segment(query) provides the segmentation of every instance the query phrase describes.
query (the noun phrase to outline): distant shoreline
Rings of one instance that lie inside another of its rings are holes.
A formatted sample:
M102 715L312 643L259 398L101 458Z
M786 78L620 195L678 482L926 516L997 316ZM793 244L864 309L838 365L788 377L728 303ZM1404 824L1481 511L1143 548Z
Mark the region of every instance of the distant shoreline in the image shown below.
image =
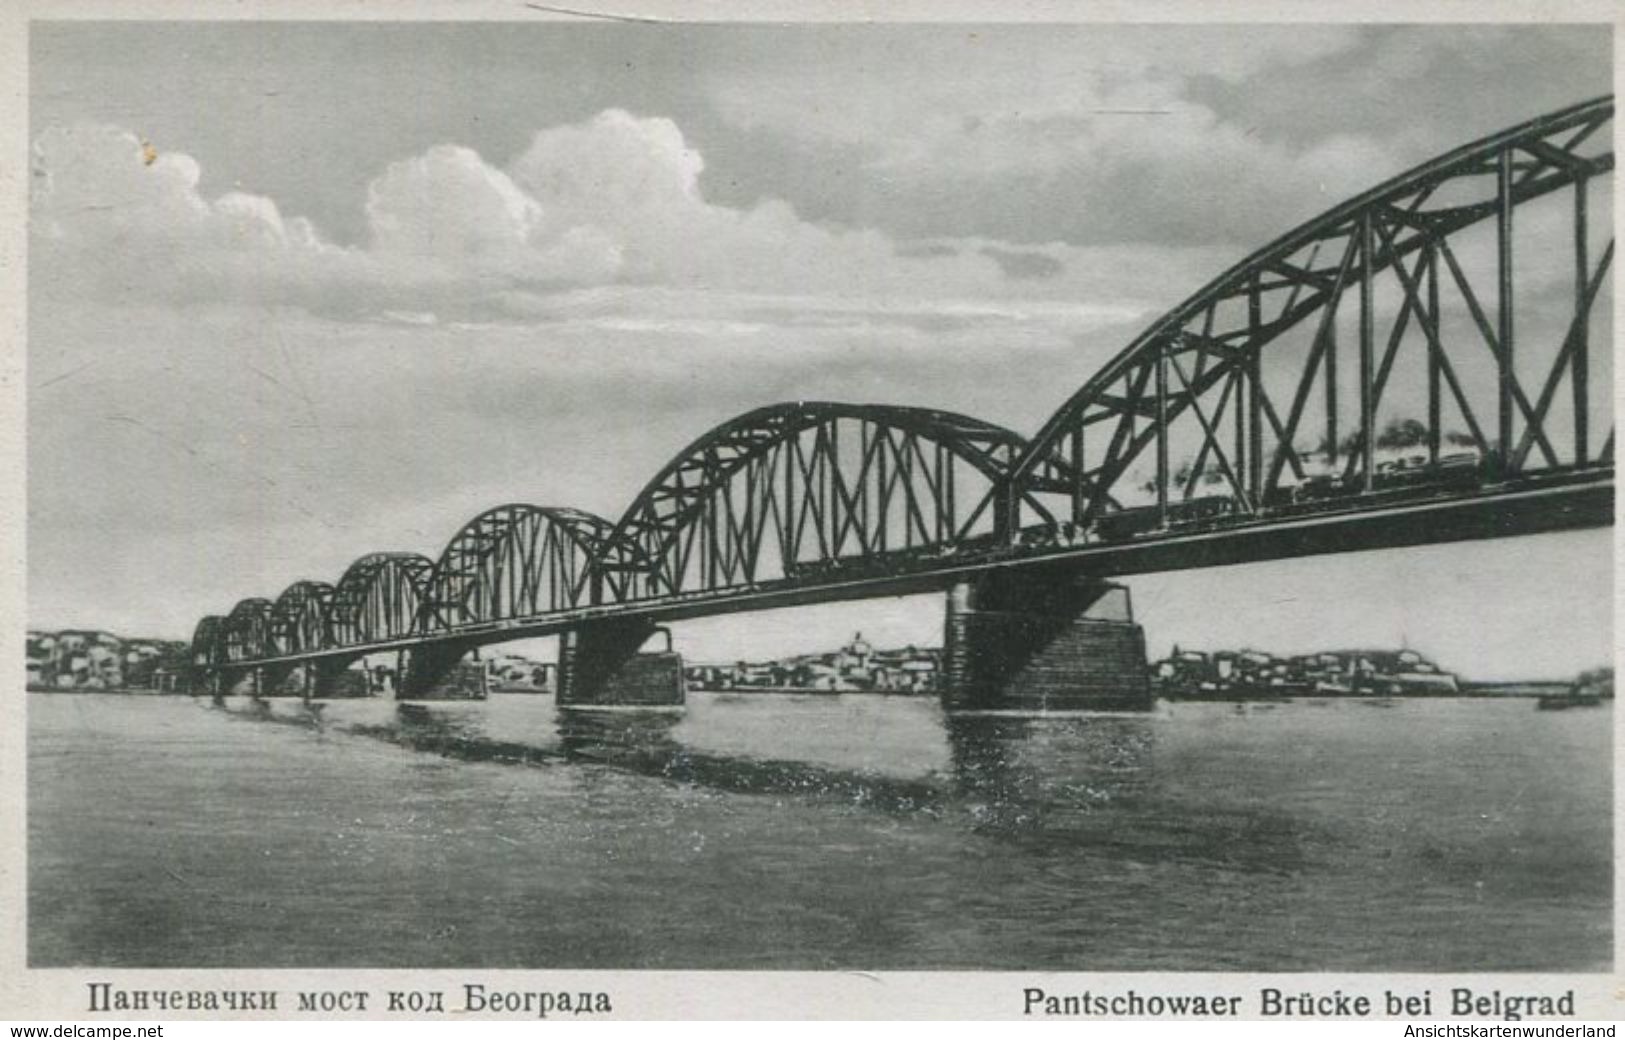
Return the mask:
M1574 683L1565 681L1536 681L1509 681L1481 682L1463 681L1461 684L1463 696L1494 697L1537 697L1568 693L1573 687Z

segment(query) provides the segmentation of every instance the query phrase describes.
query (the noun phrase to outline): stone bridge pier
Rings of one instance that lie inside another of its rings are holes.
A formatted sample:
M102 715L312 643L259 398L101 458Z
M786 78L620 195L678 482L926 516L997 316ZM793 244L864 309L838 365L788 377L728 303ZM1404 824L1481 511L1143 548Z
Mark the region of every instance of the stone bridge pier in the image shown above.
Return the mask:
M560 636L555 703L562 707L662 707L683 705L686 698L682 658L672 647L669 631L642 618L596 620L565 632ZM641 649L651 636L664 633L667 645L664 651L645 652Z
M224 669L218 676L218 685L215 692L217 696L258 696L262 695L263 679L263 669L257 667L241 665Z
M365 675L350 670L351 659L323 660L263 667L259 671L260 696L298 697L308 700L366 696L367 690Z
M425 645L398 652L396 700L470 700L485 699L488 693L487 674L476 645L466 642L449 642Z
M959 582L949 589L946 613L941 698L948 711L1010 711L1017 712L1150 710L1153 704L1143 631L1134 621L1128 590L1121 585L1052 573L997 571Z
M208 695L218 703L226 694L230 686L229 678L220 668L204 668L198 667L191 672L189 682L190 691L194 695Z

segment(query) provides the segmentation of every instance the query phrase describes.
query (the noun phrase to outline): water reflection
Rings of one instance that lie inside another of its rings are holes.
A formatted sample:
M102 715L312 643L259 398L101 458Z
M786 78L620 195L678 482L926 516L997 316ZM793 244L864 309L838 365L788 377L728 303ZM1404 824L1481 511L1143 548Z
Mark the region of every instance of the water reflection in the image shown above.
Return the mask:
M562 746L570 757L660 778L726 792L799 796L894 812L932 811L940 799L940 792L929 782L894 778L865 768L840 769L794 760L708 752L680 742L676 736L682 716L670 713L570 711L559 713L558 730Z
M383 739L404 747L465 761L537 764L559 757L557 750L520 740L493 738L485 733L483 715L468 712L464 702L455 702L456 707L441 707L418 703L398 702L390 719L378 723L358 722L345 726L346 732Z
M1061 717L948 717L944 723L952 754L954 790L975 832L1039 857L1086 854L1137 863L1178 861L1207 863L1259 874L1292 874L1326 841L1324 830L1278 807L1243 802L1215 806L1214 789L1188 790L1182 783L1179 762L1158 762L1157 737L1168 723L1158 715Z
M253 721L264 721L287 725L313 726L318 727L322 726L326 703L280 698L276 700L256 695L245 695L234 697L212 697L209 703L212 710L222 711L229 715Z
M681 753L682 749L672 735L681 718L680 713L665 711L595 711L584 708L558 712L557 729L561 744L567 755L580 759L621 764L658 760L665 761Z
M1325 841L1317 829L1278 807L1241 802L1213 808L1210 790L1192 791L1181 785L1181 764L1158 762L1157 744L1169 721L1160 715L1002 716L944 714L927 705L885 706L846 698L799 705L780 700L718 700L684 714L661 710L557 710L548 698L517 697L487 702L309 702L231 697L224 709L234 716L379 739L409 749L471 762L599 767L718 792L796 799L804 804L945 820L968 833L1037 859L1085 854L1138 863L1174 861L1200 862L1272 874L1293 873ZM866 731L870 714L885 711L888 720L878 732Z
M1072 818L1126 805L1143 789L1152 773L1155 728L1151 717L1092 716L1057 718L967 716L948 716L944 722L951 753L954 786L980 832L1013 837L1067 829Z

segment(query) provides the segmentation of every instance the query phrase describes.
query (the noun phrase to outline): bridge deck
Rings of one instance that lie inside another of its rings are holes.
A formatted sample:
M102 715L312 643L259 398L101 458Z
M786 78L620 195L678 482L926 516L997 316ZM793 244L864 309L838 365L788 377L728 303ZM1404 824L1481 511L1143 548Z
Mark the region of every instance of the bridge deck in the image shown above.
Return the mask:
M556 634L588 621L612 617L638 617L667 622L733 613L941 591L960 580L988 570L1015 568L1062 569L1112 577L1299 557L1609 526L1615 521L1612 468L1524 478L1516 482L1442 493L1426 487L1407 493L1300 504L1257 515L1226 516L1174 529L1155 529L1116 540L1068 544L1042 543L1049 532L1032 530L1021 533L1032 544L980 545L936 557L856 559L811 578L803 577L613 604L604 604L456 628L384 642L222 663L228 669L340 659L446 643L482 645Z

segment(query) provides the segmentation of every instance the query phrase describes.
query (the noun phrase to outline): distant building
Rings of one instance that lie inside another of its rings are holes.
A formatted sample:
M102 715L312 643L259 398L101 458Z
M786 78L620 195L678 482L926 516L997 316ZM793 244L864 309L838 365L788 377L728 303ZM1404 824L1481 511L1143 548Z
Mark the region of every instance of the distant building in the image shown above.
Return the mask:
M1593 696L1603 699L1614 699L1614 669L1610 666L1580 672L1573 685L1573 693L1582 696Z
M91 630L66 630L57 632L29 631L26 636L26 682L31 689L153 689L159 687L158 677L161 670L176 670L184 664L187 651L185 643L147 639L124 639L107 632Z
M527 692L540 693L553 689L556 664L536 661L518 654L496 654L484 660L489 689L504 692Z
M840 649L762 661L737 661L732 666L690 665L684 674L690 686L697 689L800 690L834 692L874 692L925 693L936 689L940 667L940 650L929 648L877 649L858 632Z
M1323 696L1416 695L1453 695L1461 691L1456 675L1443 670L1415 650L1331 650L1285 658L1252 649L1218 651L1211 654L1195 651L1182 651L1176 646L1170 656L1151 665L1154 690L1171 700L1252 696L1318 695Z

